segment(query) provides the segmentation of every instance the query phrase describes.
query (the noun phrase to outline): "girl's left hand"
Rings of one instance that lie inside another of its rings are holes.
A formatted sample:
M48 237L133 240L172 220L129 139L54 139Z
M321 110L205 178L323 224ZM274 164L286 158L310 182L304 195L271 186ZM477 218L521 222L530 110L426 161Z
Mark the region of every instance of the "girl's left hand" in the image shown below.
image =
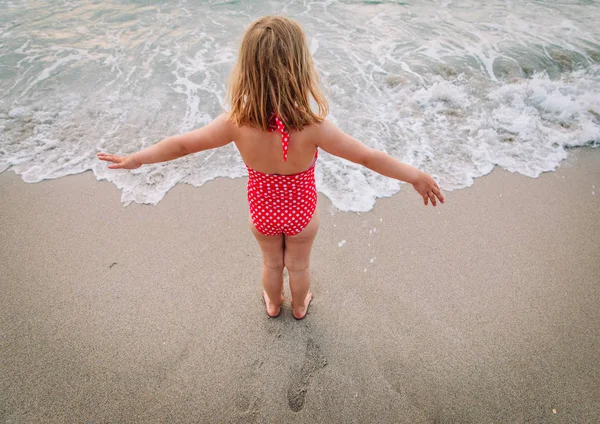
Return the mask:
M422 196L425 206L427 206L430 200L434 208L437 204L437 200L444 204L444 198L442 194L438 185L431 176L423 172L421 172L417 181L413 183L414 189Z
M134 155L123 156L125 157L120 156L102 153L98 153L98 159L109 162L111 162L114 164L107 167L110 169L137 169L142 165L137 163L134 159Z

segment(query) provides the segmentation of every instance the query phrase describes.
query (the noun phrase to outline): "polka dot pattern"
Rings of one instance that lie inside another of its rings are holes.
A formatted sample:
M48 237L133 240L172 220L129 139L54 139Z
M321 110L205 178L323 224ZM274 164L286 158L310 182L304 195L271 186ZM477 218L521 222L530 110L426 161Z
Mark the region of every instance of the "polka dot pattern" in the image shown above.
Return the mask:
M317 200L316 186L314 173L317 154L315 154L315 161L309 169L301 173L290 175L267 174L256 171L247 166L249 176L248 183L248 200L251 217L255 226L260 233L273 236L283 234L290 236L300 233L310 222L316 208ZM279 118L275 115L275 124L282 136L282 145L285 162L287 155L289 136Z

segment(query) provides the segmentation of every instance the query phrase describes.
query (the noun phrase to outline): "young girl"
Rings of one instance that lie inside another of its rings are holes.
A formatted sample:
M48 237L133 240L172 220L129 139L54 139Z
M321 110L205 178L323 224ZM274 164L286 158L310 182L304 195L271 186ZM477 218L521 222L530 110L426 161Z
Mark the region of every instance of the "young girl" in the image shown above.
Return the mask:
M134 169L146 164L173 160L186 155L227 145L233 140L248 169L249 225L262 251L263 263L262 280L267 313L271 318L279 315L283 301L283 269L288 268L293 317L297 319L304 319L311 301L309 264L311 249L320 223L316 209L317 197L314 174L319 148L329 153L362 165L380 174L410 183L422 197L425 205L445 202L438 186L430 176L382 152L367 147L326 120L328 105L319 89L317 73L308 49L304 32L296 22L283 17L267 16L252 23L243 39L238 60L229 85L230 112L222 115L206 126L181 135L171 136L148 148L125 157L100 153L97 158L113 163L109 169ZM311 96L318 107L318 113L313 112L310 106Z

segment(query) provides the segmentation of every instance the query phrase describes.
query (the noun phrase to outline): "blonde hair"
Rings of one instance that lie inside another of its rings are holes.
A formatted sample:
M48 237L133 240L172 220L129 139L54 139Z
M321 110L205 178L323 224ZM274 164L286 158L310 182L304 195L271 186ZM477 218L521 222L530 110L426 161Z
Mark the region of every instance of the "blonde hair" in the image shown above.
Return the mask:
M318 75L308 48L304 32L296 22L287 18L275 16L266 16L252 23L244 36L241 46L238 61L231 75L228 94L231 107L230 119L239 126L247 126L269 130L272 115L276 113L288 130L301 130L306 126L323 121L328 112L328 105L319 88ZM309 95L313 97L318 107L318 115L311 110Z

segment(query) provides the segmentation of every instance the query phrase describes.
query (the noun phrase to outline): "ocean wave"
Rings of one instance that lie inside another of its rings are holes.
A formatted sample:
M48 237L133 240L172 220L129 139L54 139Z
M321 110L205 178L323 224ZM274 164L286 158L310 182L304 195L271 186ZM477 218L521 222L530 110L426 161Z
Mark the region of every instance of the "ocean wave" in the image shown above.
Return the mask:
M111 181L122 190L122 201L155 204L177 183L199 185L218 177L239 178L247 173L234 145L129 172L108 170L95 156L98 151L128 154L164 138L205 124L225 109L226 78L233 65L244 26L261 14L280 13L296 18L303 24L331 106L331 120L366 144L431 173L445 190L465 188L497 166L532 177L556 168L571 146L600 145L600 36L592 17L600 7L535 3L424 2L417 7L404 2L311 1L287 5L268 1L247 3L210 1L200 5L185 1L144 5L113 3L79 5L68 2L37 2L31 5L9 4L0 22L0 173L10 168L29 183L92 170L98 179ZM379 197L391 196L402 184L323 152L316 169L318 187L340 210L369 211Z

